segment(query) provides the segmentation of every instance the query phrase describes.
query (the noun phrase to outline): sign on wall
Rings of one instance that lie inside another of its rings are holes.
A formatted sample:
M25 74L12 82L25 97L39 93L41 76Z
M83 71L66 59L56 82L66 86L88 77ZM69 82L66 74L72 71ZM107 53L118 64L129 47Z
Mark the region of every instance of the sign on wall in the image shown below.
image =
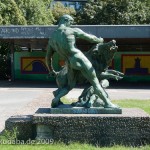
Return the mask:
M45 57L21 57L21 73L24 74L47 74L48 72L48 70L45 63Z
M122 72L127 75L150 75L150 55L134 54L123 54L122 57Z

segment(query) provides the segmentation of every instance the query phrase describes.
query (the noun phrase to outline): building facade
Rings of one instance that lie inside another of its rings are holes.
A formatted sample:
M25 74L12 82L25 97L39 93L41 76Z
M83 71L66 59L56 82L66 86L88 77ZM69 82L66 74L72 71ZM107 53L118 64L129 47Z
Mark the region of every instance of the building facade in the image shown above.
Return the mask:
M82 26L72 26L75 27L79 27L84 31L88 33L96 35L98 37L103 37L105 42L115 39L119 48L110 67L111 68L122 72L126 75L123 80L132 81L150 81L150 25L92 25L94 26L88 25ZM43 80L54 81L54 78L47 78L48 71L45 64L46 47L48 42L48 40L54 30L55 30L56 26L0 26L0 42L6 42L11 43L12 46L10 47L11 53L11 78L14 80L22 79L27 80ZM53 64L55 68L55 70L59 71L65 62L56 54L54 54L54 60ZM92 44L82 40L77 40L77 46L80 50L85 51L89 50ZM18 52L14 49L17 44L22 50Z

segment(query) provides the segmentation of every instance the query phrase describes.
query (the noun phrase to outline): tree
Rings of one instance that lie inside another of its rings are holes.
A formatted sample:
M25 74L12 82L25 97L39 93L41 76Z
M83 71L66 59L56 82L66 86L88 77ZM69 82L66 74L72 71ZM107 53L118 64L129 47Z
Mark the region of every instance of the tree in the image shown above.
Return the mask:
M150 1L148 0L99 0L93 1L95 0L89 0L85 5L82 10L80 10L77 14L76 18L76 22L79 24L148 24L150 20L150 13L149 15L150 9L150 5L149 7Z
M27 24L26 19L24 17L22 12L18 7L15 1L13 0L0 0L0 24L3 25L18 24L18 25Z
M18 25L27 25L25 24L32 25L49 25L53 24L54 20L51 10L50 5L52 0L14 0L0 0L0 24L3 25L11 25L9 24Z
M19 8L21 9L26 20L28 25L49 25L53 24L54 20L51 10L50 5L52 0L41 0L43 1L39 0L15 0Z
M62 15L67 14L73 16L77 13L76 12L74 8L72 8L65 6L61 3L60 2L56 2L53 6L52 8L52 12L55 19L55 24Z

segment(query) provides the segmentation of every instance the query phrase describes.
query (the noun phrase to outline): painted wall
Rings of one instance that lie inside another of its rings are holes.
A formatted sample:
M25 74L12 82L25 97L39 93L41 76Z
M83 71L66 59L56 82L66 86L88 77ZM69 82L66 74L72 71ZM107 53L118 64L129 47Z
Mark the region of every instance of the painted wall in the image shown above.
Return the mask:
M43 80L54 81L54 78L52 77L49 78L48 75L48 71L45 64L45 56L46 54L47 53L39 51L41 52L15 52L14 57L14 63L15 79L19 79L36 80ZM54 58L53 65L56 71L57 71L61 68L60 65L62 62L57 54L54 54Z
M123 80L130 81L150 81L150 52L117 52L111 65L111 68L119 71L123 72L125 75ZM15 59L14 63L15 75L15 79L37 80L54 81L56 80L53 77L49 78L48 77L48 71L45 64L45 56L46 54L47 53L39 51L41 52L15 52L15 56L14 54ZM53 64L56 71L58 71L64 63L59 57L57 54L54 54L54 58Z
M123 80L130 81L150 81L150 52L117 52L115 56L114 63L114 69L120 71L124 73L125 75Z

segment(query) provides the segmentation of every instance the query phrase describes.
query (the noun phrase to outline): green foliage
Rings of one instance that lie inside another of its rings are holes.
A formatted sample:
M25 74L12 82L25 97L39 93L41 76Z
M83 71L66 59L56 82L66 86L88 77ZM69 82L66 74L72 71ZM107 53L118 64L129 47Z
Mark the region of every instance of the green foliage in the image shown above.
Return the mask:
M4 42L0 42L0 65L1 63L0 68L0 80L2 79L6 79L10 78L11 71L10 70L11 66L10 57L10 45L11 47L10 43Z
M77 13L76 22L79 24L106 24L110 25L117 24L149 24L150 22L150 1L148 0L99 0L95 1L93 0L89 0L85 5L82 10Z
M54 20L50 7L51 0L42 0L44 1L38 0L16 0L16 2L19 8L21 9L26 20L28 25L50 25L52 24Z
M0 139L7 140L16 140L17 139L18 131L17 132L17 127L15 128L13 128L12 131L4 130L4 133L3 134L0 138Z
M54 21L54 19L51 11L50 4L52 0L42 0L44 1L38 0L0 0L0 24L3 25L12 25L10 24L17 25L27 25L25 24L32 25L51 25Z
M107 147L97 147L87 144L74 143L67 145L59 143L55 143L57 144L47 145L0 145L0 149L5 150L21 150L19 149L24 150L59 150L57 149L64 150L150 150L150 146L132 147L119 146Z
M13 141L13 144L15 144L16 139L17 141L18 130L17 132L17 128L18 127L14 128L10 131L5 129L0 135L0 148L2 144L3 145L4 143L4 145L9 143Z
M21 10L18 7L15 1L16 0L0 0L0 24L4 25L8 25L13 24L22 25L27 23L23 15Z
M67 14L73 16L77 13L76 12L74 8L67 7L62 4L63 3L58 2L54 4L52 10L53 15L55 19L55 22L58 21L58 20L62 15Z
M11 57L10 53L11 43L6 42L2 41L0 43L0 65L1 63L0 68L0 80L3 79L9 79L11 76ZM14 47L14 51L17 52L23 51L22 50L19 46L15 45Z
M88 0L88 2L79 8L81 8L81 9L77 11L77 16L74 8L67 7L62 4L63 3L58 2L56 3L51 7L52 0L0 0L0 25L35 25L50 25L57 22L58 18L64 14L68 14L74 16L76 15L75 20L77 24L149 24L150 22L150 0L95 0Z

